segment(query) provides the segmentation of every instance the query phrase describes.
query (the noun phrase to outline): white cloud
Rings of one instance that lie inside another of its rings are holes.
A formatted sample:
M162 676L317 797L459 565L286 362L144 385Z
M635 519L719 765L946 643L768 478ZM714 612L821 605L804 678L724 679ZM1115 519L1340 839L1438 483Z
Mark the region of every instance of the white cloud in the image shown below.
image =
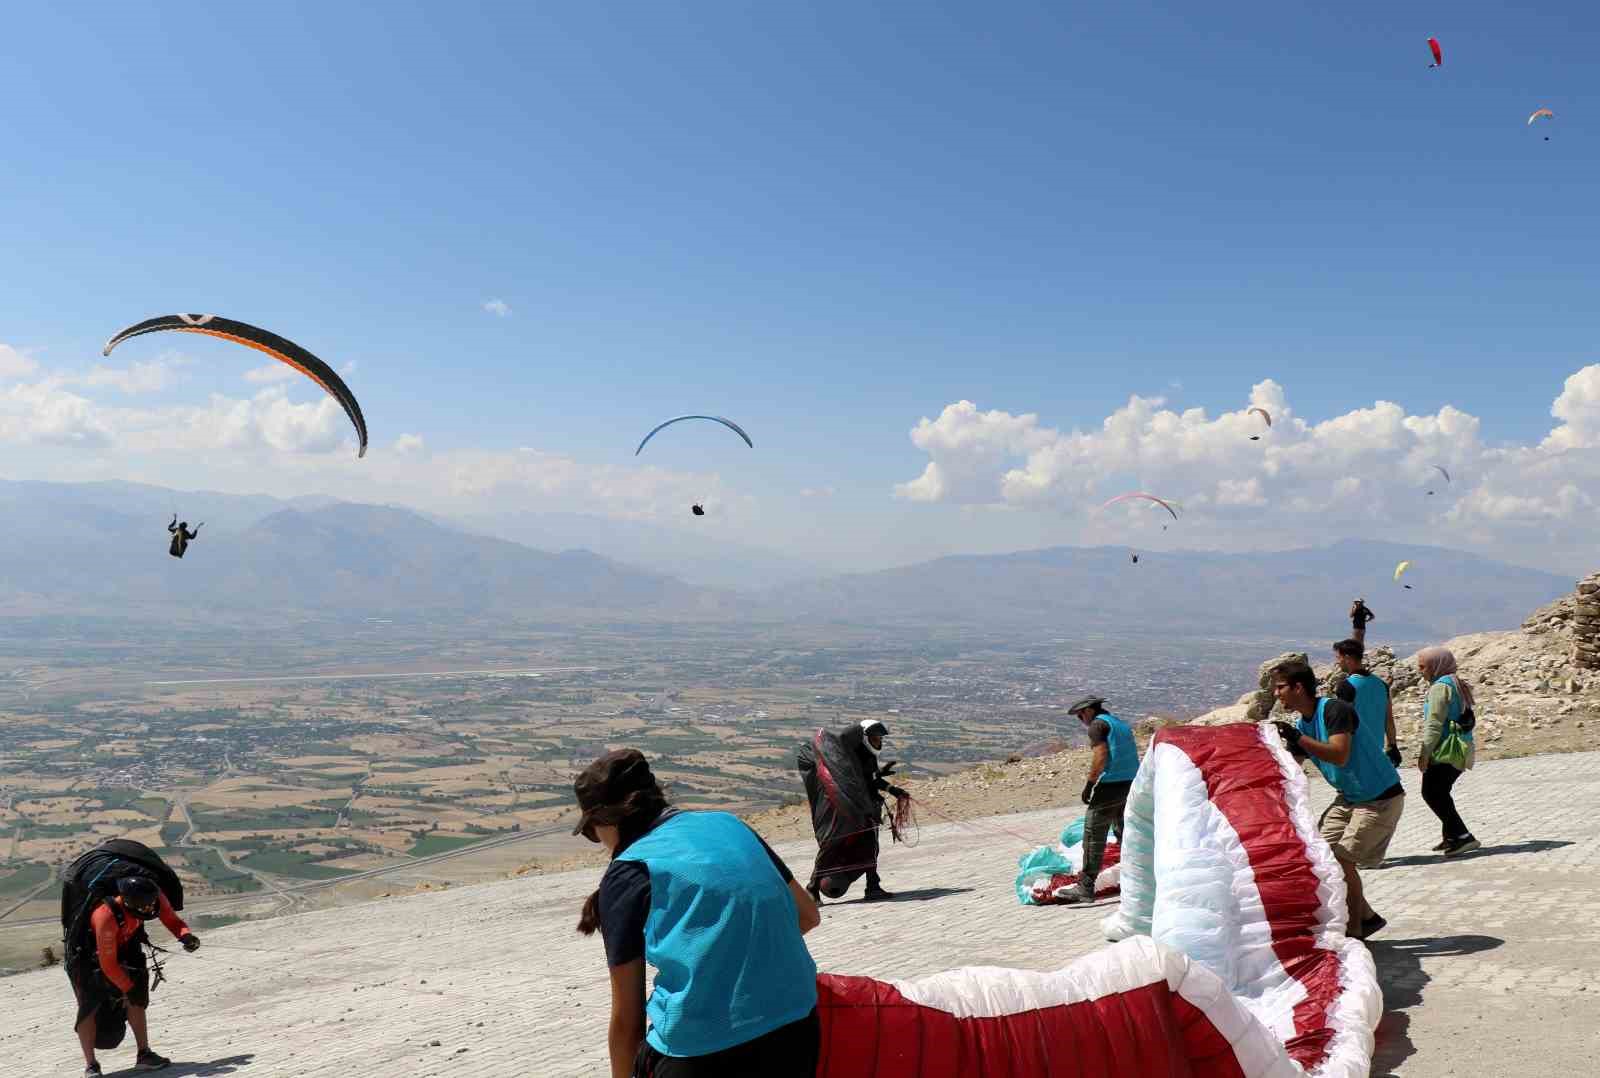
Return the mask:
M836 492L836 488L832 486L822 486L820 487L811 487L803 488L800 492L800 496L804 498L826 498L834 496Z
M184 365L181 359L165 357L147 361L138 361L125 368L114 368L96 364L86 374L67 377L63 380L68 383L79 384L93 388L108 387L117 389L125 394L132 395L158 392L177 383L176 370Z
M36 362L12 346L0 344L0 378L20 378L36 372L38 366Z
M251 383L261 385L272 384L288 381L295 378L300 377L299 372L283 363L274 362L247 370L244 374L245 380Z
M1132 521L1142 528L1138 505L1099 510L1106 497L1129 489L1147 489L1184 504L1183 540L1244 549L1353 536L1488 547L1507 555L1509 545L1531 539L1576 550L1600 523L1600 455L1600 364L1573 373L1551 409L1560 423L1537 445L1492 449L1481 441L1481 420L1449 405L1430 415L1410 415L1399 404L1383 401L1315 422L1297 416L1282 386L1269 379L1256 384L1239 409L1212 416L1202 409L1172 410L1159 398L1132 397L1094 429L1065 431L1041 425L1036 415L982 410L962 400L912 428L911 440L930 457L921 475L893 488L897 497L914 501L1043 510L1071 514L1084 528L1079 541L1122 537ZM1275 417L1270 431L1248 408L1262 406ZM1455 481L1445 484L1432 465L1448 468Z
M113 424L100 406L51 382L14 385L0 392L0 441L101 449L114 441Z
M401 433L394 442L394 451L401 454L410 454L425 452L425 439L420 435L409 433Z
M487 300L482 303L482 309L486 312L502 318L509 316L512 312L511 307L503 300L496 298Z

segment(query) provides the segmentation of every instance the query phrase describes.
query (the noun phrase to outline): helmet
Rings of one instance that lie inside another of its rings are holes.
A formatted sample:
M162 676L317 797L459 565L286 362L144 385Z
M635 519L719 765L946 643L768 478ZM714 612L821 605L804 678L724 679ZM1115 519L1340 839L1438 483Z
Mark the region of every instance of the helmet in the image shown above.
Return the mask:
M147 877L134 875L121 878L117 881L117 892L122 898L124 906L134 915L143 919L152 919L159 913L160 891L155 881Z
M880 750L872 745L870 738L875 735L882 737L888 736L887 726L883 722L873 719L864 719L859 722L862 732L862 745L870 752L876 755Z

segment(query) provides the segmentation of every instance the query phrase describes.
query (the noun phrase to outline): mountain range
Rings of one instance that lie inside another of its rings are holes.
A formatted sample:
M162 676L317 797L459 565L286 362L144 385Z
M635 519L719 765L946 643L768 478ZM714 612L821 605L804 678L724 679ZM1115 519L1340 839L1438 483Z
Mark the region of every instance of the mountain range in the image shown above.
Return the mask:
M1387 640L1422 641L1519 623L1527 611L1572 589L1566 578L1453 550L1349 540L1317 548L1236 554L1189 551L1144 552L1136 565L1125 548L1054 548L1005 554L953 556L883 571L816 578L803 562L749 549L747 566L724 579L746 579L766 568L767 587L718 588L597 553L591 547L641 550L668 531L568 515L515 514L457 522L399 507L169 490L129 483L0 482L0 616L66 613L248 612L373 615L401 612L462 612L545 619L704 618L916 627L1028 635L1159 633L1231 637L1340 632L1350 599L1362 594L1380 617L1373 630ZM172 512L206 524L185 560L168 558L166 525ZM710 543L698 554L674 536L668 557L708 560L738 556ZM557 536L591 549L541 550L512 539ZM1403 583L1392 580L1401 559L1414 562Z

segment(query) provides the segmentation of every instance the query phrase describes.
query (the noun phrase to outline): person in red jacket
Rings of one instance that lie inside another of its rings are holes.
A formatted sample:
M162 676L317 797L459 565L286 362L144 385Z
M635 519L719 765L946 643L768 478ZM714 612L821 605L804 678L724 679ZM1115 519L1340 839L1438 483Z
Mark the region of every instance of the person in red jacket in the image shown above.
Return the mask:
M103 900L90 915L90 927L95 943L95 963L72 980L78 1002L77 1033L84 1057L86 1078L102 1074L95 1055L98 1011L103 1003L119 998L126 999L128 1023L138 1044L134 1071L156 1071L171 1063L149 1047L146 1013L149 999L149 974L142 948L145 921L158 919L191 953L199 947L199 940L173 909L155 881L144 876L130 876L117 880L117 894Z

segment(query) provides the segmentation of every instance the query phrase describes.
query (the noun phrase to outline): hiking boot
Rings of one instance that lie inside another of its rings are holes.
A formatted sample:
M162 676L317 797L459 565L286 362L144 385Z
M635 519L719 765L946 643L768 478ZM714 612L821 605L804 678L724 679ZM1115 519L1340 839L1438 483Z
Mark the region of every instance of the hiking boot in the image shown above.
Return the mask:
M1450 858L1479 849L1482 844L1474 837L1470 835L1453 841L1443 850L1445 858Z
M1059 896L1058 901L1064 904L1092 904L1095 900L1095 895L1091 892L1086 892L1079 888L1072 888Z
M1360 927L1360 939L1365 940L1379 932L1388 925L1386 919L1374 911L1373 914L1362 921Z
M170 1066L171 1060L160 1055L151 1049L146 1048L138 1050L134 1068L135 1072L141 1072L159 1070Z
M874 887L870 887L865 891L864 900L869 902L890 900L895 897L893 893L886 890L879 886Z
M1430 849L1434 852L1441 852L1446 850L1451 844L1452 840L1447 838L1442 840Z
M83 1073L84 1078L99 1078L102 1074L102 1069L97 1061L87 1064Z

